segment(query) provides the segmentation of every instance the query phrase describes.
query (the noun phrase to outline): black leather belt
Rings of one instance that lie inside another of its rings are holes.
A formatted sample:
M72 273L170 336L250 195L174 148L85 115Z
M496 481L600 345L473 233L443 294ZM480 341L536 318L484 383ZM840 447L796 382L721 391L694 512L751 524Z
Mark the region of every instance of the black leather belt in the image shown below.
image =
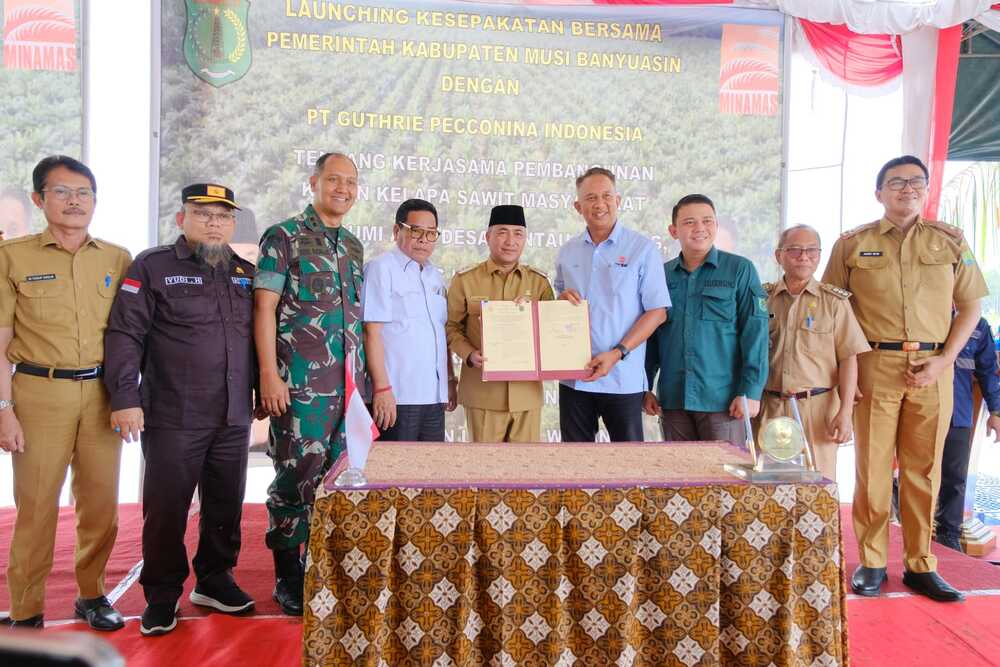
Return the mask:
M943 348L943 343L931 343L910 341L902 342L882 342L868 341L873 350L906 351L910 352L917 351L933 351Z
M16 372L41 377L60 379L67 379L80 381L100 378L103 374L103 366L99 366L83 369L57 369L42 367L23 362L16 365Z
M784 399L793 398L797 400L803 400L813 396L819 395L830 391L830 388L813 388L796 393L775 391L771 390L766 390L766 394Z

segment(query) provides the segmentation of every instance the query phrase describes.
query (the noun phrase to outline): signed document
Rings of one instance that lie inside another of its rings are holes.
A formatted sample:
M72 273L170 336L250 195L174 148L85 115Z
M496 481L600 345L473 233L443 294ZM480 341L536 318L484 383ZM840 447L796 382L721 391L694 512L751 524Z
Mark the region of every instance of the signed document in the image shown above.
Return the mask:
M488 301L482 305L483 355L485 359L482 376L484 381L581 379L589 375L585 365L591 360L591 349L588 306L586 302L578 306L565 301L546 301L517 304L511 301Z

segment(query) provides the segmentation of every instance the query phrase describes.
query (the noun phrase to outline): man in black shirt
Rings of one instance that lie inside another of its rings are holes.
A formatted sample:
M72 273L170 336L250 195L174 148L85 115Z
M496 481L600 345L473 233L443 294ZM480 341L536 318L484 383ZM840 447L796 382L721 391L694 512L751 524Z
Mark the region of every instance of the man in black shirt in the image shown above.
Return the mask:
M253 265L234 254L229 244L235 229L236 204L232 190L215 184L195 184L182 189L183 207L175 217L182 234L173 245L156 247L140 254L130 267L114 302L105 339L105 382L111 398L111 426L130 442L142 437L145 468L143 495L143 567L140 579L148 603L139 628L144 635L160 635L175 628L178 603L189 570L184 542L188 511L196 485L200 492L200 531L198 549L193 561L197 582L190 601L230 614L251 610L255 602L235 584L232 574L240 547L240 519L244 492L255 373L252 331L252 297Z

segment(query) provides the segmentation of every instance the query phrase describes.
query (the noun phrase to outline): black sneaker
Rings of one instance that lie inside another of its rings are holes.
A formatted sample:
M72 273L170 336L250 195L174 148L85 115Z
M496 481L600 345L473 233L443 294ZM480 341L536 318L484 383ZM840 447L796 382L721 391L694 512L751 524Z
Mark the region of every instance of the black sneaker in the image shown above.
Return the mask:
M156 636L165 634L171 631L176 627L177 621L176 615L179 608L179 602L172 603L162 603L148 604L141 617L140 631L142 635L149 636Z
M197 583L189 598L193 604L209 607L225 613L236 614L252 610L256 602L248 595L231 579L227 579L209 584L202 582Z

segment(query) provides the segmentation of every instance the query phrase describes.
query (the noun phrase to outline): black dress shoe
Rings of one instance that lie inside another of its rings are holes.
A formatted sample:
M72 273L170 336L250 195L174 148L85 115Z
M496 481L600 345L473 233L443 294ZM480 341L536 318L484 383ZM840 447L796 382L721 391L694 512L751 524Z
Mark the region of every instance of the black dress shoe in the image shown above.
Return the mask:
M15 620L11 618L5 618L0 621L4 626L13 629L42 629L44 626L43 615L39 614L22 620Z
M959 552L964 553L961 543L960 538L958 537L947 535L939 535L941 534L935 536L934 541L941 545Z
M904 571L903 582L909 588L936 601L948 602L964 601L964 595L941 578L936 572L918 573Z
M852 575L851 584L852 591L856 594L868 597L877 597L880 593L881 584L886 580L886 568L870 568L862 565L858 567Z
M111 631L121 629L124 625L124 620L120 613L113 608L105 596L89 599L78 598L74 605L76 616L85 619L91 628L101 631Z

